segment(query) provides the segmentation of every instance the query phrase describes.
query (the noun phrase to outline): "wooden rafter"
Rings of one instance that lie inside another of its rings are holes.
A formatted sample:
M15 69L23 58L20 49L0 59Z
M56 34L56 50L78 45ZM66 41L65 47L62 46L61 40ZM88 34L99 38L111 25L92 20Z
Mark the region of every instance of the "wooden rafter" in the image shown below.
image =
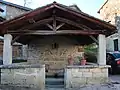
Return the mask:
M66 24L64 23L59 24L57 27L56 25L56 29L55 32L56 31L64 25ZM48 24L45 25L54 31L53 27L52 25Z
M94 36L90 35L89 37L94 41L96 41L94 42L98 45L99 42L98 41Z
M58 5L55 6L55 7L60 9L64 11L75 15L82 18L87 20L98 24L106 27L109 28L115 29L115 27L111 25L108 24L110 23L106 23L104 22L103 24L102 20L98 19L94 17L89 16L89 15L84 13L76 12L69 8L67 8L67 10L64 8Z
M82 29L84 30L90 28L86 26L85 25L81 24L78 23L64 18L60 17L56 17L56 20L69 24Z
M56 15L53 15L53 31L56 31Z
M47 18L49 19L44 19L36 22L32 24L25 26L17 30L18 31L27 30L25 29L30 29L36 26L47 23L53 20L53 18Z
M56 27L56 31L57 30L63 26L64 25L66 24L64 23L62 23Z
M30 24L36 23L35 22L35 20L33 18L28 20Z
M51 24L46 24L46 26L53 30L53 26L49 25Z
M18 35L20 36L16 36L11 42L11 44L12 46L14 42L17 42L15 41L19 39L21 35Z

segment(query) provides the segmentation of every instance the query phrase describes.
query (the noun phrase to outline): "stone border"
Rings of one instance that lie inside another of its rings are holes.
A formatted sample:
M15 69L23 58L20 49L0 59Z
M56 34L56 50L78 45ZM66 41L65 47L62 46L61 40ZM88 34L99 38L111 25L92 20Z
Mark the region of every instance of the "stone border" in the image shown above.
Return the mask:
M78 88L82 86L96 84L102 84L107 83L109 82L108 75L108 68L111 66L107 65L84 65L76 66L78 65L74 66L76 65L72 66L67 66L65 70L65 74L63 75L65 75L65 79L64 80L66 88L72 88L70 87L74 88Z
M35 64L29 65L31 64L26 65L28 64L12 64L10 65L0 65L0 69L14 69L27 68L40 68L45 67L45 65Z
M112 66L108 65L78 65L80 66L76 65L71 65L73 66L69 66L65 67L69 69L70 68L110 68Z

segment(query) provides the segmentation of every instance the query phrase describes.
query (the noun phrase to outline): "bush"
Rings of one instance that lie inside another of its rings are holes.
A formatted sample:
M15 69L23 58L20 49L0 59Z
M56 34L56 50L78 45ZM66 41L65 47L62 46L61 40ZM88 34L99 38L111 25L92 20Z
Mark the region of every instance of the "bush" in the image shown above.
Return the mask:
M85 51L85 55L87 62L96 63L97 63L97 58L96 55L97 57L96 53L91 52L87 51Z
M86 46L84 48L85 55L87 62L96 63L97 63L97 47L93 44Z

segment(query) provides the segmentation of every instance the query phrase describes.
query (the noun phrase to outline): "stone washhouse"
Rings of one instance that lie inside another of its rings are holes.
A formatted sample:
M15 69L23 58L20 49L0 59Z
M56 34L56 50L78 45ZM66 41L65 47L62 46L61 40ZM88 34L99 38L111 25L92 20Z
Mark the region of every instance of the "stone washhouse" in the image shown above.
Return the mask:
M1 70L1 84L19 86L26 87L30 87L39 89L44 90L45 86L46 75L53 75L57 73L61 73L62 72L64 76L64 86L65 88L69 88L80 87L81 85L92 84L97 84L104 83L108 82L108 67L110 67L106 65L106 36L108 36L112 34L112 33L116 31L116 27L108 23L96 18L89 15L81 11L76 5L73 9L73 7L69 7L55 2L52 3L47 5L36 9L19 16L7 21L0 23L0 35L4 35L3 61L4 65L0 66ZM73 56L75 57L80 55L79 47L82 45L86 45L90 44L95 42L99 45L98 52L98 57L97 64L91 65L68 65L68 59L69 55ZM18 42L23 44L28 45L27 54L27 63L25 64L12 64L12 45L14 42Z

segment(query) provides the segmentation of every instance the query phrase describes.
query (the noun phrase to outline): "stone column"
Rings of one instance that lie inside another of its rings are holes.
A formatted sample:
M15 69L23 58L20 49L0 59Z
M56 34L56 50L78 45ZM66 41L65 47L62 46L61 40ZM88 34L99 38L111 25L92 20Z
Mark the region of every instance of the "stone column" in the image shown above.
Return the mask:
M118 51L120 51L120 16L116 16L115 19L115 25L117 28L117 33L118 31L117 35L118 33L117 39L118 37ZM114 49L114 46L113 47Z
M6 65L12 64L12 44L11 46L12 36L9 34L5 34L4 36L4 40L3 53L3 64Z
M105 35L101 34L99 34L98 38L99 42L98 53L98 61L97 61L99 65L106 65L106 39Z
M27 50L28 46L26 45L22 45L22 55L23 59L27 60Z

